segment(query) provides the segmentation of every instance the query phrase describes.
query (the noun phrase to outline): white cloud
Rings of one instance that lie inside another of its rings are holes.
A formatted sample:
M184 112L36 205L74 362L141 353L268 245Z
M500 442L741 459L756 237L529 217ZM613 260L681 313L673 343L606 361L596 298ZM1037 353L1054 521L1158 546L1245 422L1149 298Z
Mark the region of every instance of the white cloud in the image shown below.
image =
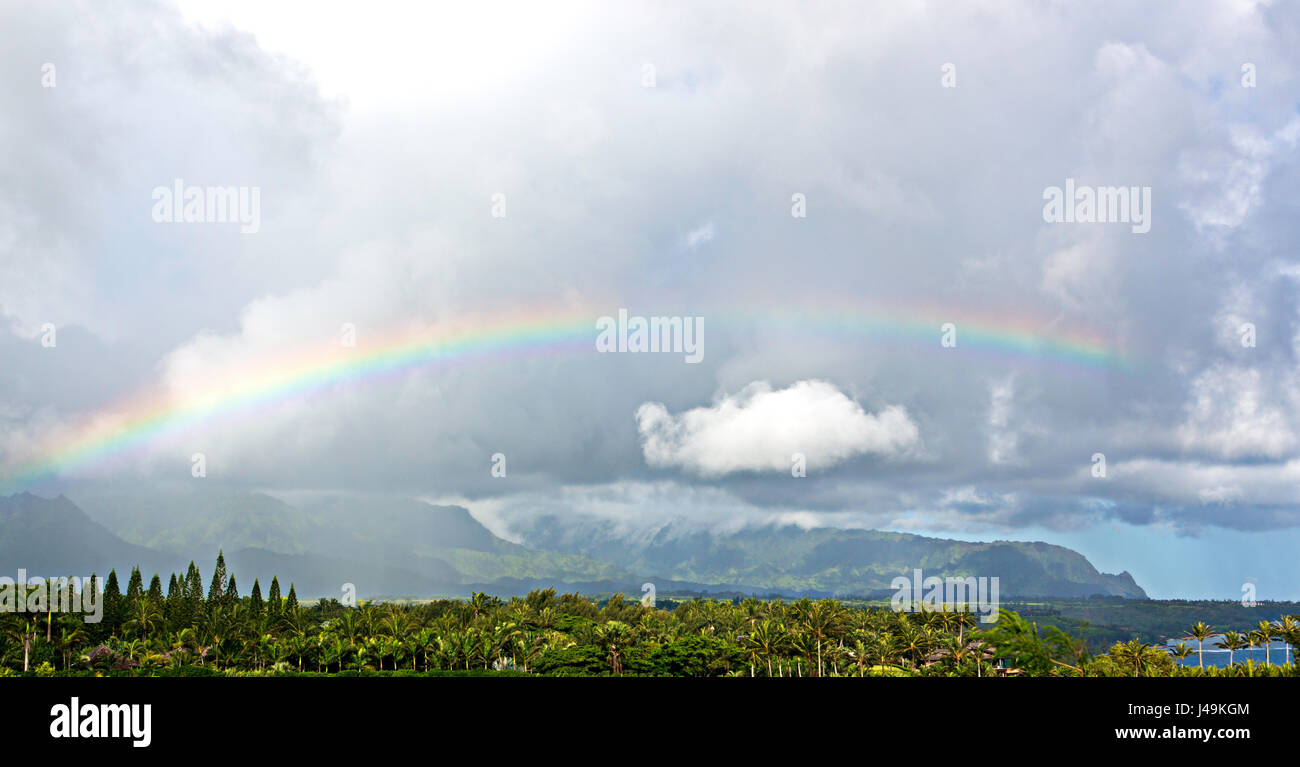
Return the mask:
M1269 137L1261 135L1252 127L1234 124L1227 129L1227 138L1223 145L1187 152L1180 159L1179 170L1191 193L1189 199L1179 203L1179 207L1190 217L1198 232L1217 229L1230 229L1240 226L1263 201L1263 186L1276 155L1294 152L1300 132L1300 119L1293 119Z
M1107 291L1108 285L1112 280L1111 271L1114 253L1094 236L1066 246L1052 252L1043 261L1040 288L1050 297L1073 309L1085 306L1097 306L1109 303Z
M1117 461L1108 465L1108 481L1114 483L1118 494L1142 505L1166 510L1179 524L1191 508L1199 506L1249 506L1277 508L1293 503L1296 487L1300 480L1300 460L1295 459L1284 462L1244 464L1182 460L1138 459L1131 461ZM1246 515L1240 515L1235 526L1244 528L1250 526Z
M976 507L988 507L994 505L996 499L979 491L973 486L966 486L958 488L945 489L938 502L939 507L959 506Z
M686 244L689 249L695 249L712 241L715 235L715 227L714 222L710 221L689 232L686 236Z
M1223 505L1239 501L1244 495L1242 489L1236 486L1218 486L1211 488L1202 488L1197 491L1197 497L1202 503Z
M997 464L1010 462L1015 460L1019 440L1015 430L1009 427L1009 417L1015 393L1014 377L1009 376L1005 380L995 383L991 386L989 407L987 421L989 431L988 440L988 457L990 462Z
M1266 318L1267 306L1257 294L1257 286L1241 282L1224 286L1224 296L1223 305L1212 320L1220 348L1230 352L1236 352L1242 349L1242 328L1248 322L1260 327Z
M776 391L765 381L754 382L735 395L719 397L711 407L696 408L674 416L660 403L643 403L635 414L647 464L658 467L678 466L702 476L718 476L745 471L790 471L793 454L803 453L811 470L830 467L857 455L870 454L896 457L917 446L920 432L903 407L889 406L876 415L866 413L861 406L826 381L806 380Z
M1187 405L1187 419L1179 431L1185 449L1214 454L1227 459L1258 457L1281 458L1296 445L1296 438L1284 413L1277 407L1270 404L1271 394L1258 369L1219 365L1200 373L1192 384L1191 399Z

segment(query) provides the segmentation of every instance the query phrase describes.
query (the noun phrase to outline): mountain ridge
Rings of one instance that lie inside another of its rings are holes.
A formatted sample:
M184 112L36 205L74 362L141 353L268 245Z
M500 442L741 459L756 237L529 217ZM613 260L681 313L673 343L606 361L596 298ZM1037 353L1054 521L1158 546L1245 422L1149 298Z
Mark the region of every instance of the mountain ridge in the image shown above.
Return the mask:
M910 577L917 567L934 576L998 576L1003 596L1088 596L1096 594L1146 598L1146 593L1126 571L1118 574L1100 573L1082 554L1052 543L1011 541L969 542L896 532L823 527L806 529L792 524L770 524L717 533L700 530L677 530L671 522L650 533L629 534L616 532L618 525L607 520L587 522L579 527L555 515L544 515L516 532L534 546L546 550L566 548L598 558L627 562L628 568L659 573L665 577L715 584L745 582L762 588L864 596L893 591L889 583L898 575Z
M22 494L0 498L0 573L24 564L29 572L52 575L139 565L157 572L182 571L189 560L205 565L222 549L243 590L274 575L298 585L300 597L336 596L352 583L360 595L464 595L476 590L507 596L546 586L637 594L647 581L659 590L786 596L888 597L891 580L920 566L927 576L998 576L1003 597L1115 595L1145 599L1146 594L1129 573L1101 574L1079 552L1044 542L967 542L882 531L766 525L718 533L671 524L630 535L609 522L580 517L542 516L519 532L523 545L499 538L461 506L440 506L402 497L324 496L292 504L266 494L215 489L210 491L109 492L85 493L84 501Z

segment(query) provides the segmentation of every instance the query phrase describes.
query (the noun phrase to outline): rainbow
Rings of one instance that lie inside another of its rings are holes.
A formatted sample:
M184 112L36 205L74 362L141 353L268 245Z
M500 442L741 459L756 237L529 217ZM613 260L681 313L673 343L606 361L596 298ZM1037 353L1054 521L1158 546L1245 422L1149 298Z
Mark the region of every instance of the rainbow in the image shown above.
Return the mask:
M225 370L218 381L183 382L181 386L146 391L47 436L35 459L7 470L0 465L0 492L8 492L154 444L208 423L234 424L290 402L321 396L340 384L356 381L378 382L409 373L526 357L595 353L596 317L616 314L616 305L603 311L539 308L428 326L407 326L374 337L360 331L356 347L344 347L337 338L260 356ZM895 345L947 353L1065 365L1095 371L1131 371L1135 365L1098 336L1085 330L1056 328L1030 317L988 316L916 306L878 311L823 303L813 310L727 311L705 314L707 331L748 331L854 344ZM949 320L957 326L957 348L940 348L940 327Z

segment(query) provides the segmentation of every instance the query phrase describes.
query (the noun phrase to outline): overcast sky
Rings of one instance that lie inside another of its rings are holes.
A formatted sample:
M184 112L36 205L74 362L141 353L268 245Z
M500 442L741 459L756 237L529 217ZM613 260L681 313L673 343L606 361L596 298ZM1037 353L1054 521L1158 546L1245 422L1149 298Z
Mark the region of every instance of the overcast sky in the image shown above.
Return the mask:
M1238 598L1249 581L1263 598L1300 598L1300 252L1300 9L1278 3L995 3L983 10L946 3L495 3L411 10L385 2L292 4L264 1L215 3L4 3L0 23L0 474L15 475L128 418L174 407L192 415L123 449L65 462L30 485L41 493L106 479L190 479L193 453L204 453L208 482L283 492L308 489L395 492L463 503L505 536L539 512L596 513L637 527L673 518L717 527L781 519L981 539L1040 539L1074 546L1105 571L1129 570L1153 595ZM590 341L463 357L380 375L348 375L250 407L196 412L193 403L310 353L343 359L408 333L546 324L564 317L591 323ZM703 318L703 355L598 353L596 321L618 313ZM175 183L259 189L257 232L228 223L157 223L153 190ZM1045 221L1044 190L1077 186L1150 188L1149 232L1125 223ZM338 343L343 323L356 326L356 348ZM954 323L956 347L941 345L944 322ZM794 453L806 459L807 477L791 476ZM491 475L495 453L506 456L506 477Z

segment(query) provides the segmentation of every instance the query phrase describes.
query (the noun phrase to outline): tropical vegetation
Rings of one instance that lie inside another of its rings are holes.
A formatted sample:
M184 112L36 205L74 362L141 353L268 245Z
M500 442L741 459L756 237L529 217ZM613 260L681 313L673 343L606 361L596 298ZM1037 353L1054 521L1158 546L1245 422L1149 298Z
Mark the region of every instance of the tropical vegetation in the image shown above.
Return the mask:
M833 600L696 599L653 606L615 594L605 600L547 589L506 600L476 592L471 598L345 605L333 599L301 604L291 583L286 594L275 577L264 593L257 579L245 597L220 554L206 590L197 566L171 576L165 588L157 574L146 585L139 568L133 569L123 592L113 571L104 582L102 621L87 624L80 613L48 611L0 613L0 675L62 675L621 675L819 677L824 676L1298 676L1294 651L1300 648L1300 616L1264 621L1251 631L1218 631L1199 621L1172 651L1136 640L1116 642L1104 652L1093 652L1082 638L1005 609L991 625L967 611L898 612L887 607L853 605ZM1231 655L1226 668L1204 667L1205 645L1212 640ZM1267 647L1264 663L1235 657L1241 649ZM1289 645L1275 663L1273 641Z

